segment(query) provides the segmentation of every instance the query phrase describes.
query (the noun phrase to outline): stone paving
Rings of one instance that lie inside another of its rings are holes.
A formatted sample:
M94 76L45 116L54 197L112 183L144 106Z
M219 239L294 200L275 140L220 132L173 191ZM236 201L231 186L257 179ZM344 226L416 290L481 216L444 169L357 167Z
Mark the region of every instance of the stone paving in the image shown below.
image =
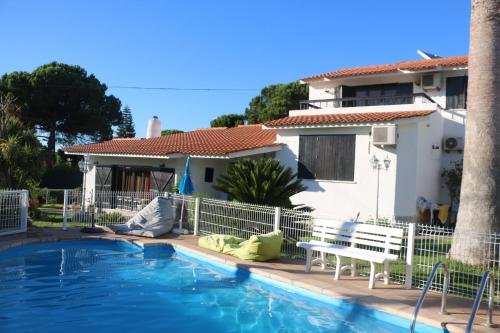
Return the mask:
M247 271L329 296L343 299L365 305L403 317L411 318L413 310L421 291L416 289L408 290L397 284L384 285L382 282L378 282L375 289L367 289L368 282L367 278L344 276L338 281L333 281L333 271L328 269L323 271L318 267L313 267L311 273L304 273L304 263L300 261L292 261L284 259L263 263L256 263L244 261L228 256L202 249L197 246L197 237L190 235L178 235L168 234L162 237L154 239L117 235L110 233L96 235L80 233L78 229L63 230L58 228L30 228L27 233L0 237L0 251L13 247L31 243L56 241L70 239L93 239L98 238L112 240L122 240L129 241L144 247L159 244L169 244L199 256L240 268ZM440 294L429 292L419 314L418 320L429 325L446 328L452 332L464 332L472 305L472 301L451 296L448 297L447 309L450 315L439 315L440 301ZM500 332L500 328L488 328L482 325L486 319L486 307L483 303L476 317L473 332ZM495 308L493 323L500 323L500 309Z

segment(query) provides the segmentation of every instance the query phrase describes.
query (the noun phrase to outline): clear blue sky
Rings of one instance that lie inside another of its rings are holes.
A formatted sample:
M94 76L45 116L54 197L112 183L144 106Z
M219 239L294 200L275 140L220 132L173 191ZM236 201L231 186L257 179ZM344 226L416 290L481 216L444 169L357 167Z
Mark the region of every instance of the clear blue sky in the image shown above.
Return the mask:
M346 67L418 59L416 48L446 56L467 54L468 46L470 0L422 0L278 1L270 0L235 1L149 1L115 0L47 1L0 0L0 29L3 33L0 51L0 74L16 70L32 70L44 63L55 61L81 65L109 86L132 86L198 88L249 88L255 91L229 92L158 91L114 89L108 90L132 109L138 135L144 137L147 119L156 114L162 119L162 127L186 130L209 126L209 121L218 115L228 113L242 113L252 97L268 84L289 82L307 76Z

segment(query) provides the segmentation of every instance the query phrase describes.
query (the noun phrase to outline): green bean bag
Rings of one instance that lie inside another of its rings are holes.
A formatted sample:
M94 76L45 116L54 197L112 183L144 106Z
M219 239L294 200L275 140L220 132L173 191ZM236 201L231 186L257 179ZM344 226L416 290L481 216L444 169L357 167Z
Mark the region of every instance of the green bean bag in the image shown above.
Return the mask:
M225 235L213 235L201 237L198 242L199 246L205 248L218 252L234 256L241 259L251 261L265 261L276 258L280 256L281 247L283 239L283 235L281 231L277 231L266 234L251 236L249 240L245 240L233 236Z
M199 238L198 243L199 246L216 252L224 253L224 247L230 245L236 245L242 243L244 239L228 235L216 234L206 236Z

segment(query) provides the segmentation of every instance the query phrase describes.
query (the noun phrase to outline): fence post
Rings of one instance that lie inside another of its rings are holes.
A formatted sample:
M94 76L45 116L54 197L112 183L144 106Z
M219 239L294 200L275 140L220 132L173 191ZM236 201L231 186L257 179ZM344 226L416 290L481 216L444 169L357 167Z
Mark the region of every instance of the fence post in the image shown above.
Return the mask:
M29 208L29 191L27 190L22 190L21 193L21 217L20 215L21 221L21 230L24 232L28 231L27 230L28 206Z
M274 222L274 231L278 231L280 229L281 211L281 207L275 207Z
M416 231L416 223L409 223L408 228L408 233L406 259L406 266L405 285L405 289L412 289L412 277L413 273L414 255L415 241Z
M66 189L64 190L63 209L63 230L67 230L67 226L68 210L68 192L70 192Z
M194 229L193 234L196 236L198 236L199 232L199 225L200 211L200 207L201 199L198 197L196 197L195 200L194 223Z

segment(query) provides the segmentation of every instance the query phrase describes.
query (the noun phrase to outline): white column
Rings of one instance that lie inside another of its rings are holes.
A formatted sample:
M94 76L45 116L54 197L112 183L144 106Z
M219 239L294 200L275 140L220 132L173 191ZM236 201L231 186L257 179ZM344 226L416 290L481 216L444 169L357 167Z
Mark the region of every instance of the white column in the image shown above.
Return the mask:
M280 230L280 226L281 212L281 207L275 207L274 222L274 231L276 231Z

